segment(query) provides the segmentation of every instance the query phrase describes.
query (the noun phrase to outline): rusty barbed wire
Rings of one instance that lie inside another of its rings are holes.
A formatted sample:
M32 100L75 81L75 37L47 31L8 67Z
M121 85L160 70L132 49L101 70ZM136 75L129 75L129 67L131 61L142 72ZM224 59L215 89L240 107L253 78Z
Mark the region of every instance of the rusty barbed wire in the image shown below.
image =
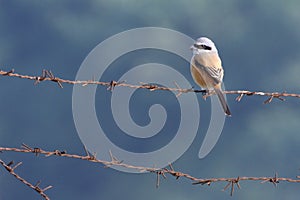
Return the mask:
M119 160L110 152L111 161L101 160L97 159L95 154L91 155L85 148L86 155L69 154L65 151L53 150L55 151L47 151L40 148L32 148L27 145L23 144L21 148L0 147L0 152L10 151L24 153L33 153L37 156L41 154L47 156L54 156L65 157L73 159L79 159L102 164L106 167L117 166L138 171L139 172L148 172L156 174L156 187L159 187L160 183L160 179L162 176L165 180L168 174L178 179L181 177L192 181L192 185L210 185L217 182L227 182L223 190L226 190L230 188L230 195L233 195L236 186L240 190L240 181L261 181L261 183L270 182L276 186L280 181L284 181L294 183L300 183L300 176L296 176L296 178L292 178L278 177L277 172L274 177L242 177L238 176L237 178L198 178L186 173L174 170L173 166L170 164L165 168L158 168L138 166L131 165ZM33 80L35 85L36 85L44 81L49 81L57 83L60 88L63 88L63 84L70 84L74 85L76 84L84 86L91 85L99 85L107 87L107 90L112 90L116 87L127 87L135 89L147 89L151 91L162 90L177 92L177 98L184 93L194 92L197 93L203 93L203 99L214 94L214 92L203 90L197 90L192 88L186 89L181 88L176 82L174 82L175 88L166 87L148 83L130 84L123 81L119 82L113 80L109 82L104 82L92 80L68 80L57 77L49 70L43 70L41 76L32 76L15 73L13 69L9 71L0 70L0 75L4 76L15 77L23 79ZM270 103L273 99L277 99L284 101L284 97L293 97L300 98L300 94L289 93L285 92L266 92L258 91L237 90L233 91L224 91L225 94L234 94L238 95L236 100L240 102L242 98L246 96L266 96L267 98L264 103ZM45 199L50 199L44 192L53 186L49 186L43 189L39 187L40 181L35 186L18 175L14 170L22 163L19 163L12 168L13 162L6 163L0 159L0 164L12 175L23 183L36 191Z
M283 181L293 183L300 183L300 175L295 178L278 177L277 173L272 177L243 177L239 176L236 178L229 177L231 178L198 178L186 173L174 170L172 164L169 164L169 166L164 168L147 167L141 166L136 166L128 164L120 160L113 155L112 152L109 152L111 160L110 161L97 159L95 154L91 155L85 148L86 155L70 154L65 151L61 151L57 150L51 151L44 150L40 148L33 148L23 143L22 148L0 147L0 152L13 152L32 153L36 155L34 156L44 155L47 157L52 156L65 157L75 159L79 159L91 162L103 164L105 168L116 166L134 170L138 172L148 172L156 174L156 187L159 187L160 183L160 179L162 176L165 180L168 174L172 176L176 179L183 178L187 179L191 181L193 185L210 185L217 182L227 182L223 190L225 191L230 187L230 195L233 196L235 186L240 190L240 181L260 181L260 183L264 183L268 182L274 184L275 187L280 181ZM29 186L37 191L45 192L44 191L51 188L53 186L49 186L42 190L40 188L38 191L34 185ZM12 168L8 166L9 172L14 172ZM6 168L2 161L2 165Z
M0 70L0 75L5 76L13 77L17 77L23 79L33 80L35 85L43 81L49 81L57 83L59 87L63 88L63 84L70 84L74 85L76 84L84 86L91 85L99 85L107 87L108 90L112 90L116 87L127 87L137 89L147 89L151 91L162 90L177 92L177 97L185 93L193 92L196 93L204 93L203 99L209 96L214 95L214 92L209 91L205 90L199 90L191 88L186 89L182 88L175 82L174 83L175 87L173 88L161 86L153 84L146 83L132 84L127 83L124 81L119 82L113 80L109 82L104 82L92 80L68 80L57 77L49 70L43 70L42 75L38 76L23 75L14 72L14 68L13 70L7 71ZM246 96L265 96L268 98L264 102L265 104L269 103L274 99L278 99L284 101L284 97L291 97L300 98L300 94L291 93L283 92L266 92L258 91L238 90L233 91L222 91L226 94L234 94L238 95L236 99L237 101L241 101L242 98Z
M7 164L2 160L0 158L0 164L12 175L18 180L22 182L24 184L31 188L41 195L45 200L50 200L50 199L45 193L45 191L52 188L52 186L51 185L46 187L43 189L39 187L39 186L41 182L39 181L34 185L29 182L20 176L16 173L15 174L15 169L21 165L23 163L21 162L17 163L16 165L12 166L14 163L15 162L11 161Z

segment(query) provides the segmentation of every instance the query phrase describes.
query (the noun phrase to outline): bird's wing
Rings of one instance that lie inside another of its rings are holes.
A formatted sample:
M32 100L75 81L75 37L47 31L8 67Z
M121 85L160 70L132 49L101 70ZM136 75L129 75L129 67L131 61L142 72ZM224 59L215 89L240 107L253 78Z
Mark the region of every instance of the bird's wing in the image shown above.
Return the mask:
M206 70L209 75L217 82L215 83L219 83L222 82L223 76L224 74L224 70L221 68L209 67L205 67L204 70Z
M208 66L204 66L200 64L196 59L195 62L195 63L198 68L200 68L201 71L205 73L207 73L208 77L211 77L215 83L216 84L218 84L223 81L222 80L224 75L224 70L221 68L212 67Z

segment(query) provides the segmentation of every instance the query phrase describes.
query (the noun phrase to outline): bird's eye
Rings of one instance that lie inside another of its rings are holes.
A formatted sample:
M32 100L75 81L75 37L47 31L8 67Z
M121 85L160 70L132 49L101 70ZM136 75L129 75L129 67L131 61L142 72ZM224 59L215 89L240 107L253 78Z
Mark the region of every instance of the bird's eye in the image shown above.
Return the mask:
M195 44L193 45L195 48L207 50L209 50L213 49L209 46L202 44Z
M202 43L201 47L205 50L211 50L212 48L206 45L203 45Z

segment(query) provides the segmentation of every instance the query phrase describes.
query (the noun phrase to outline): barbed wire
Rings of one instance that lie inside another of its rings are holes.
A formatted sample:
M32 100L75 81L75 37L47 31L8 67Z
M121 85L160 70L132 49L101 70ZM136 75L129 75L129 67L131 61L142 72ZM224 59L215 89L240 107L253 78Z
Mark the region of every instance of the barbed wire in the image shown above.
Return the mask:
M49 81L57 83L59 87L63 88L63 84L69 84L76 85L76 84L84 86L91 85L99 85L107 87L108 90L112 90L116 87L127 87L137 89L147 89L151 91L162 90L177 92L177 97L185 93L193 92L196 93L204 93L203 99L207 97L214 94L214 92L209 92L206 90L199 90L191 88L186 89L182 88L175 82L174 83L175 87L173 88L161 86L154 84L144 83L134 84L130 84L123 81L118 82L113 80L109 82L105 82L92 80L68 80L57 77L49 70L43 70L42 75L38 76L25 75L19 74L14 72L14 68L13 70L7 71L0 70L0 75L4 76L15 77L25 79L33 80L35 85L43 81ZM244 96L253 96L255 95L260 96L264 96L268 97L264 102L265 104L271 102L274 98L283 101L285 100L284 97L293 97L300 98L300 94L291 93L283 92L266 92L258 91L238 90L233 91L224 91L225 94L234 94L238 95L236 99L237 101L241 101Z
M25 144L22 144L22 148L0 147L0 152L9 152L32 153L36 155L36 156L43 155L47 157L51 156L64 157L83 160L91 162L103 164L105 168L116 166L134 170L137 172L148 172L156 174L156 187L159 187L160 183L160 178L162 177L166 179L168 174L176 178L176 180L182 177L191 181L193 185L210 185L217 182L227 182L223 190L230 188L230 195L232 196L236 187L240 190L240 181L260 181L260 183L264 183L268 182L274 184L275 187L280 181L284 181L294 183L300 183L300 175L295 178L278 177L277 173L272 177L247 177L225 178L226 177L218 178L198 178L193 176L189 174L174 170L172 164L169 164L169 166L164 168L160 168L139 166L135 166L124 162L115 157L112 152L109 152L111 160L109 161L105 160L97 159L95 154L91 155L85 147L85 154L87 155L70 154L65 151L53 150L55 151L48 151L37 147L33 148ZM14 173L14 170L19 164L12 168L7 164L0 160L0 164L4 166L9 172L19 180L30 187L38 192L46 199L44 192L48 189L52 188L52 186L49 186L44 189L40 189L37 185L35 187Z
M16 165L12 166L14 163L15 162L11 161L7 164L2 160L0 158L0 164L12 175L18 180L22 182L24 184L31 188L41 195L45 200L50 200L50 199L45 193L45 191L51 188L52 188L52 186L48 186L43 189L42 190L39 186L41 182L39 181L34 185L27 181L16 173L15 170L18 167L23 163L21 162L17 163Z
M37 156L41 154L47 156L53 156L64 157L83 160L102 164L106 167L116 166L134 170L138 172L148 172L156 174L156 187L159 187L161 177L166 178L168 174L178 179L181 177L192 181L192 185L210 185L216 182L227 182L223 190L226 190L230 188L230 194L232 196L236 187L240 189L240 182L245 180L252 181L260 181L264 183L268 182L272 183L276 186L280 181L284 181L294 183L300 183L300 176L296 176L296 178L292 178L278 177L277 173L272 177L241 177L239 176L235 178L198 178L186 173L174 170L172 164L164 168L158 168L138 166L131 165L119 160L110 152L111 161L97 159L95 155L91 155L85 148L86 155L69 154L65 151L61 151L57 150L51 151L44 150L40 148L32 148L27 145L23 144L22 148L0 147L0 152L9 151L24 153L33 153ZM54 76L53 72L46 70L42 70L42 75L37 76L26 75L15 73L13 69L9 71L0 70L0 75L24 79L33 80L35 85L36 85L44 81L56 82L60 88L63 88L63 84L70 84L74 85L76 84L84 86L91 85L99 85L107 87L107 89L112 91L116 87L127 87L135 89L147 89L151 91L162 90L177 92L177 97L185 93L193 92L196 93L202 93L204 98L214 94L214 92L203 90L198 90L191 88L186 89L182 88L174 81L175 88L161 86L154 84L145 83L133 84L126 83L125 81L118 82L113 80L109 82L104 82L92 80L68 80ZM224 91L225 94L234 94L238 95L236 99L238 102L245 96L265 96L268 98L263 103L270 103L275 98L284 101L284 97L293 97L300 98L300 94L289 93L285 92L266 92L242 90L237 90L233 91ZM44 192L53 186L49 186L43 189L39 188L40 181L34 185L15 173L15 169L22 164L21 162L13 166L13 160L7 164L0 159L0 164L12 175L17 179L40 194L45 199L50 199Z

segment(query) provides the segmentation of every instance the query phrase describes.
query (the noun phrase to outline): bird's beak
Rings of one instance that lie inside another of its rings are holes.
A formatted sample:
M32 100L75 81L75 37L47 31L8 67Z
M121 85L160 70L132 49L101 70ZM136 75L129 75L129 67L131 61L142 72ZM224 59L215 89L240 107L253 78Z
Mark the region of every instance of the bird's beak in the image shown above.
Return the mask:
M193 44L191 47L190 45L190 50L194 50L195 48Z

